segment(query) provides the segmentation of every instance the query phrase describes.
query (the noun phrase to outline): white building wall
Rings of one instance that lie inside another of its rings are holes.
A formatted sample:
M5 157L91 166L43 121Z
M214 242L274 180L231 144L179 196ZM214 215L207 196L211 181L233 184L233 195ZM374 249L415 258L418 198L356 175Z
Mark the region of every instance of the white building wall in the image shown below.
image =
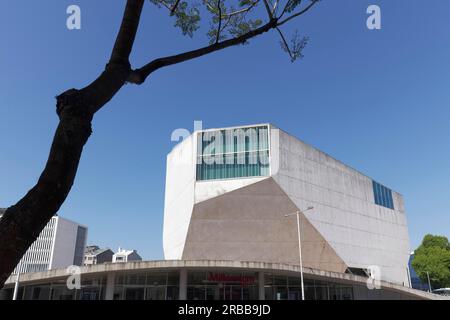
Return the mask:
M207 200L233 191L245 187L263 180L269 178L266 176L262 177L257 177L236 179L220 180L210 180L200 181L196 182L195 187L195 202L196 204Z
M62 268L73 265L74 259L76 241L78 228L78 224L69 220L59 217L55 217L58 220L56 229L52 259L50 263L49 269Z
M395 211L375 204L371 179L320 151L278 129L272 129L272 137L279 140L278 154L272 151L278 158L279 168L272 168L272 176L300 209L313 205L314 209L305 213L307 217L349 267L366 268L374 265L381 268L381 276L383 280L404 284L408 284L407 266L410 249L407 225L403 204L403 200L400 194L393 192Z
M164 216L163 237L163 246L165 259L181 259L190 220L194 203L194 195L196 168L195 154L196 142L193 137L196 135L191 135L176 146L167 157Z
M268 177L221 180L200 181L196 182L196 164L197 136L198 132L194 132L193 134L174 147L167 157L164 218L163 237L164 258L170 260L177 260L182 259L186 238L193 210L194 204L210 199L257 182L267 178Z

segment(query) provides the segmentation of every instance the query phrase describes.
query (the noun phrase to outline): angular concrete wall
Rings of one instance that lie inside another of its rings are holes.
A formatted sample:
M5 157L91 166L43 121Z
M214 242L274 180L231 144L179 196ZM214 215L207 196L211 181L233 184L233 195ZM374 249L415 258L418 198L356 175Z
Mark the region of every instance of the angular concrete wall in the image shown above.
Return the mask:
M315 209L304 213L311 223L323 236L348 266L357 268L380 267L382 280L408 285L407 265L410 251L407 223L403 205L403 200L400 194L393 192L395 211L375 204L372 183L372 179L366 176L312 147L278 129L273 129L272 136L277 137L279 149L273 152L278 156L279 167L277 171L272 173L274 179L300 210L312 205Z
M295 216L287 217L284 215L298 210L294 204L275 182L271 177L266 179L196 204L192 215L182 259L187 260L220 260L274 262L278 263L299 264L297 225ZM301 215L302 253L304 266L328 271L341 272L346 271L346 265L305 217Z
M284 214L314 206L314 210L307 211L302 219L305 265L319 269L342 272L348 267L359 268L379 268L382 280L405 285L409 283L407 265L410 251L407 224L402 196L393 191L394 211L375 204L372 186L372 179L280 130L271 126L270 135L270 177L201 181L196 182L196 133L181 143L168 155L167 170L164 228L164 251L166 259L190 259L259 261L298 264L298 253L295 217L284 219Z

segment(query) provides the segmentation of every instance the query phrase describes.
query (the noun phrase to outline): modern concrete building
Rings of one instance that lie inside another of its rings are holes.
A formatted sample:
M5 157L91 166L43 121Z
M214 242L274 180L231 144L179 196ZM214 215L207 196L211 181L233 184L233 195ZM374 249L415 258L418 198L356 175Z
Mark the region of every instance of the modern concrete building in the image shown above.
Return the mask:
M301 284L303 278L305 298L321 300L374 299L449 299L444 297L410 288L408 268L409 248L408 232L402 196L343 163L269 124L197 131L176 146L167 157L167 168L163 239L165 261L139 261L87 265L81 268L81 289L69 290L66 285L68 275L65 269L26 274L21 279L18 297L22 299L87 299L124 300L128 299L253 300L297 300L301 298ZM0 299L11 299L15 280L10 277L0 295ZM303 269L299 264L299 247L297 221L290 213L299 213Z
M142 257L138 254L136 250L127 250L119 247L118 251L113 255L112 262L114 263L118 263L136 261L142 261Z
M39 236L26 252L12 274L23 273L36 272L59 268L64 268L71 265L76 265L81 266L83 262L83 256L86 243L87 233L87 227L56 215L54 215L41 232Z
M165 258L171 260L220 260L299 264L296 217L285 218L286 214L314 207L300 215L303 257L303 264L310 268L338 273L375 274L382 280L402 285L409 286L408 262L410 250L407 223L402 196L356 170L270 124L257 125L197 131L177 145L168 155L165 200L163 243Z
M84 254L84 261L83 265L87 265L100 264L110 262L112 262L113 257L114 253L111 249L107 248L101 248L95 245L91 245L86 247Z

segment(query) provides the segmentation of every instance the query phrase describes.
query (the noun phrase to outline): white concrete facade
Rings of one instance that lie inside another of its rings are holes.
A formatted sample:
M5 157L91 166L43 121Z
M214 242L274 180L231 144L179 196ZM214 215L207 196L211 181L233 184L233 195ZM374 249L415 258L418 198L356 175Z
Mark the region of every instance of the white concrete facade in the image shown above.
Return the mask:
M279 141L278 155L279 167L273 174L274 179L300 209L313 206L314 210L305 212L306 217L322 235L349 267L360 268L379 267L382 280L408 285L408 262L410 249L407 223L402 196L398 192L393 192L394 210L375 204L372 179L366 176L324 153L278 129L272 129L272 138Z
M17 272L23 273L44 271L59 268L64 268L73 265L82 265L84 250L86 244L87 232L87 228L72 221L63 218L59 216L53 216L41 232L39 236L26 252L20 261L13 273L17 275Z
M295 264L298 259L298 247L296 243L296 225L284 218L288 211L302 210L311 205L315 208L302 215L302 230L307 266L341 273L348 268L369 269L375 271L382 280L403 285L409 285L407 266L410 251L407 225L402 196L392 191L394 205L392 209L375 204L372 179L324 153L275 127L268 125L270 144L270 174L265 176L197 181L196 175L198 131L177 145L167 157L167 168L163 239L165 259L180 259L243 260Z

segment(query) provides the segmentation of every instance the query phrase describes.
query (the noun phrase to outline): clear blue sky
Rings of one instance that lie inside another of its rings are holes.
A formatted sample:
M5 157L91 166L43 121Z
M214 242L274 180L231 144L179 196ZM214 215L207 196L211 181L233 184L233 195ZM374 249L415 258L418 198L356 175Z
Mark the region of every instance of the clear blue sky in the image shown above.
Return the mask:
M279 47L277 35L272 33L251 41L250 45L233 48L199 59L157 71L144 86L127 86L95 116L93 134L85 149L73 190L60 211L61 215L89 226L89 242L103 246L135 248L147 259L162 258L162 230L166 155L173 146L169 136L174 129L182 127L192 130L194 120L202 120L205 127L213 127L270 122L402 193L405 198L412 248L416 247L425 233L450 235L450 146L450 29L448 19L450 0L417 1L397 0L324 0L317 8L285 29L288 33L295 28L311 38L304 59L293 64ZM0 208L12 205L32 187L44 166L57 121L54 96L70 88L80 88L96 77L107 61L122 14L124 0L16 1L0 1L0 152ZM140 65L150 59L198 47L206 42L204 28L192 38L183 37L166 13L147 2L132 58L133 65ZM382 9L382 31L369 31L365 25L368 4L379 4ZM75 3L82 8L82 30L66 30L66 7Z

